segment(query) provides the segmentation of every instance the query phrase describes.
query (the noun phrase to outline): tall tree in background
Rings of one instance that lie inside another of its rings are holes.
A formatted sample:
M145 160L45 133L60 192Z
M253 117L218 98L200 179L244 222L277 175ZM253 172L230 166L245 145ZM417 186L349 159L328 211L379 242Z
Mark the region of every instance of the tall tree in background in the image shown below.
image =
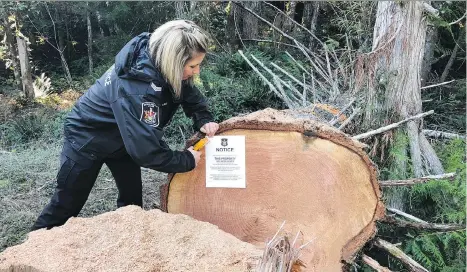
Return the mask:
M381 123L404 119L422 112L421 87L421 80L420 76L423 60L427 27L426 18L424 14L430 6L426 3L417 1L409 2L381 1L378 5L373 37L372 53L367 54L367 66L370 79L367 108L365 114L365 122L374 124L377 118ZM435 152L422 132L423 123L419 120L413 120L408 122L404 131L396 132L407 135L413 176L420 177L429 174L440 174L444 172L443 168ZM408 169L408 165L401 161L395 160L398 169Z
M243 18L242 36L246 39L253 39L258 38L258 31L259 23L257 18L253 15L247 12L241 12L245 15L242 16ZM246 7L256 12L258 12L258 11L260 7L260 2L258 1L250 1L244 3L245 7Z
M21 76L22 89L26 98L30 99L34 99L34 94L33 81L31 72L31 68L29 58L29 50L28 39L21 31L22 26L20 13L17 9L13 15L9 17L13 23L13 25L15 32L17 48L19 62L20 66Z
M50 19L53 26L53 32L55 44L51 43L48 38L47 41L59 54L62 66L65 73L65 78L70 86L72 82L72 78L64 52L66 48L66 40L64 32L61 26L56 24L56 20L59 23L66 19L66 14L64 14L66 10L61 9L62 3L58 2L53 4L55 4L55 16L52 16L51 12L47 3L44 3L45 7ZM63 25L65 24L60 24Z
M18 53L15 34L13 30L13 26L10 21L11 17L5 12L4 14L2 11L3 21L3 28L5 37L4 41L8 51L8 57L10 61L13 71L15 80L15 84L18 90L23 90L22 85L20 65L18 59Z
M89 2L86 2L86 19L87 23L88 41L87 46L88 50L89 70L89 74L91 75L93 71L93 67L92 48L93 41L92 34L91 15L89 4Z
M320 7L320 1L308 1L310 2L305 2L304 7L304 14L303 18L302 23L306 28L310 30L311 34L308 38L309 39L308 44L310 48L312 48L314 39L312 35L315 35Z

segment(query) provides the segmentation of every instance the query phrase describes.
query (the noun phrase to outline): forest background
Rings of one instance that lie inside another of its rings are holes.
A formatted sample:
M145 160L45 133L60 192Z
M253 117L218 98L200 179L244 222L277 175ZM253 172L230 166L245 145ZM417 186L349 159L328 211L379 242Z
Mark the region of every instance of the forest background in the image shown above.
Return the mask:
M465 136L465 105L465 25L466 3L449 1L432 2L422 13L420 20L425 24L419 45L409 44L407 53L424 52L419 67L406 65L399 72L403 75L416 71L419 76L403 88L391 71L376 73L369 68L385 57L395 60L397 56L386 49L397 44L397 38L419 23L408 21L413 14L404 11L424 4L412 7L408 2L388 2L385 10L380 2L326 2L322 1L306 2L279 1L269 2L55 2L15 2L0 3L0 156L0 251L24 240L31 225L53 192L62 140L63 121L74 102L83 93L112 65L116 53L133 37L143 32L151 32L166 21L177 18L192 19L212 35L210 50L195 83L208 99L216 120L220 122L229 118L269 107L278 109L315 107L317 118L333 118L336 112L345 114L350 122L341 129L352 136L407 118L401 108L415 108L415 113L434 111L419 123L420 139L421 154L418 158L410 125L362 140L369 146L369 154L379 168L381 180L401 179L443 172L457 172L454 180L440 180L400 189L384 189L385 203L432 223L465 224ZM377 235L395 244L431 271L466 271L466 231L433 232L394 227L381 224ZM91 216L116 209L117 190L110 172L104 167L80 216ZM179 110L171 123L165 130L165 138L171 147L181 150L185 141L193 132L190 120ZM158 188L165 180L165 175L143 168L144 186L144 209L151 209L159 204ZM366 253L395 271L405 271L396 259L380 255L376 249L364 248ZM389 38L378 44L383 21L399 20L399 27L388 27ZM393 95L408 86L419 96L413 101ZM353 268L363 272L369 268L358 261ZM431 137L434 131L444 132L436 137Z

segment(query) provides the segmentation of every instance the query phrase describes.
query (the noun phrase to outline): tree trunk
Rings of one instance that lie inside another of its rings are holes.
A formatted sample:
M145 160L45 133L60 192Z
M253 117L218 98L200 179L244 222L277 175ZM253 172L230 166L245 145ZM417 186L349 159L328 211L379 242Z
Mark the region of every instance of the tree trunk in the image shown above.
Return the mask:
M424 134L422 131L420 134L419 132L419 142L423 158L427 164L427 169L431 169L430 174L434 174L436 175L443 174L444 172L444 168L436 153Z
M175 15L177 19L184 19L185 17L185 1L175 1Z
M238 44L236 38L235 16L235 12L238 12L238 9L236 5L231 2L233 1L229 1L226 9L228 14L227 15L227 22L226 27L225 38L227 42L227 44L230 49L234 49Z
M21 69L21 73L22 89L25 95L28 99L32 99L36 96L34 94L33 81L31 73L31 68L29 62L29 58L27 41L25 37L20 33L16 37L18 48L18 55Z
M309 29L311 33L315 34L317 21L318 19L319 12L320 6L320 2L318 1L312 1L308 2L305 2L303 21L303 25L308 29ZM313 43L314 39L312 35L309 35L308 42L308 43L310 50L313 46Z
M264 242L274 236L281 223L285 220L284 230L294 236L300 231L302 235L298 240L304 242L313 241L305 247L300 258L306 266L314 271L341 271L342 260L349 261L375 233L375 221L384 214L376 170L359 142L324 124L308 119L297 119L292 111L278 111L270 108L241 117L236 117L221 123L217 136L244 135L246 150L246 189L218 188L206 188L206 165L203 159L193 171L168 176L170 183L161 188L161 201L162 209L172 213L186 214L196 219L217 225L221 229L244 241L264 247ZM187 146L193 145L201 136L199 134L187 142Z
M91 20L89 6L89 2L86 3L87 7L86 15L87 21L88 40L87 48L88 46L88 51L89 69L89 75L91 75L93 71L93 67L92 48L93 41L92 34Z
M434 54L436 45L438 38L438 29L432 26L428 27L426 36L425 47L425 52L421 69L421 86L426 86L429 81L428 77L431 70L431 67L434 62Z
M452 52L449 60L440 78L440 83L445 82L448 75L449 71L451 68L457 55L457 53L462 43L463 45L464 43L465 31L461 31L457 40L454 48Z
M297 2L295 1L290 1L286 4L286 8L287 7L285 12L289 18L294 19L296 10L296 6ZM294 27L295 26L291 20L286 18L283 25L283 31L288 34L289 34L293 31Z
M193 13L195 10L197 5L197 1L192 1L194 0L190 1L190 13Z
M383 1L378 3L377 15L374 29L373 50L373 56L377 59L374 64L375 78L383 88L385 98L384 104L387 113L396 113L395 118L404 118L421 113L422 106L421 97L420 73L424 54L425 40L427 28L426 20L423 15L423 2L405 2ZM422 121L414 120L407 123L407 133L409 138L410 154L414 176L419 177L432 172L432 168L424 169L422 159L420 140ZM427 157L438 157L429 149L425 149ZM370 96L377 97L378 87L370 91ZM376 101L372 101L367 104L374 108ZM374 122L373 118L367 118L367 121Z
M258 20L255 16L250 13L242 11L243 16L243 21L242 36L246 39L253 39L258 38L258 28L259 24ZM244 2L244 5L254 11L257 12L260 7L260 2L258 1L251 1L247 2Z
M16 42L15 35L11 30L11 26L7 19L5 17L4 22L5 43L8 48L9 59L10 58L13 69L16 86L18 90L23 90L22 84L21 73L21 68L18 59L18 55Z
M101 37L105 37L110 36L110 31L108 26L104 20L103 19L101 14L97 9L96 11L96 15L100 31Z
M65 34L62 28L58 27L56 31L58 32L56 33L58 37L57 45L58 47L56 48L59 54L62 66L62 68L65 74L65 77L70 87L72 83L72 77L68 67L66 58L64 54L64 52L66 48L66 41ZM57 20L55 21L59 22L60 20L61 13L57 11ZM53 20L53 18L50 19Z

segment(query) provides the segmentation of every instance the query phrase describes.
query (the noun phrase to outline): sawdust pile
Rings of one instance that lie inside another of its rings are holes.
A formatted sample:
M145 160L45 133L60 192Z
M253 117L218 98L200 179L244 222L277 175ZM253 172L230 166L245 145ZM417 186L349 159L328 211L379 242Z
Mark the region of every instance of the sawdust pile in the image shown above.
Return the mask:
M90 218L72 218L63 226L54 228L50 230L40 230L32 232L24 243L7 249L0 256L0 271L44 271L51 272L58 271L140 271L249 271L253 270L262 254L261 250L222 231L216 226L206 222L197 221L186 215L167 214L157 210L145 211L136 206L127 206L120 209Z

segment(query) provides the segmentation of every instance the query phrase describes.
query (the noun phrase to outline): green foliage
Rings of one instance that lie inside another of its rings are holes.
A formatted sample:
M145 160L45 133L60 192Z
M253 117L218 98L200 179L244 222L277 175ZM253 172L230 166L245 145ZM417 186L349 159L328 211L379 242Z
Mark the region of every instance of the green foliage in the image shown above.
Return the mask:
M429 222L446 223L465 224L466 220L466 192L465 141L461 140L453 140L447 143L441 143L436 146L438 153L446 172L456 172L457 174L455 181L435 181L414 186L409 194L410 202L410 209L406 211ZM466 266L466 259L465 255L466 247L466 231L459 231L443 233L424 233L418 234L412 231L407 234L408 239L404 242L405 252L409 254L431 271L463 271Z
M26 148L33 142L49 143L61 138L62 132L63 122L67 112L63 111L55 114L55 113L44 109L36 112L22 114L16 118L0 124L0 146L3 148L13 149L13 150Z
M465 231L455 231L457 232L421 234L421 235L408 240L404 245L404 251L414 258L417 261L430 271L464 271L466 266L465 250L466 250L465 244L466 240Z
M450 85L433 89L428 92L422 92L423 98L425 100L429 100L425 103L423 103L424 111L434 109L435 113L432 115L425 118L430 129L436 129L461 133L465 133L466 129L466 116L465 111L466 91L465 87L466 83L465 79L460 79Z

